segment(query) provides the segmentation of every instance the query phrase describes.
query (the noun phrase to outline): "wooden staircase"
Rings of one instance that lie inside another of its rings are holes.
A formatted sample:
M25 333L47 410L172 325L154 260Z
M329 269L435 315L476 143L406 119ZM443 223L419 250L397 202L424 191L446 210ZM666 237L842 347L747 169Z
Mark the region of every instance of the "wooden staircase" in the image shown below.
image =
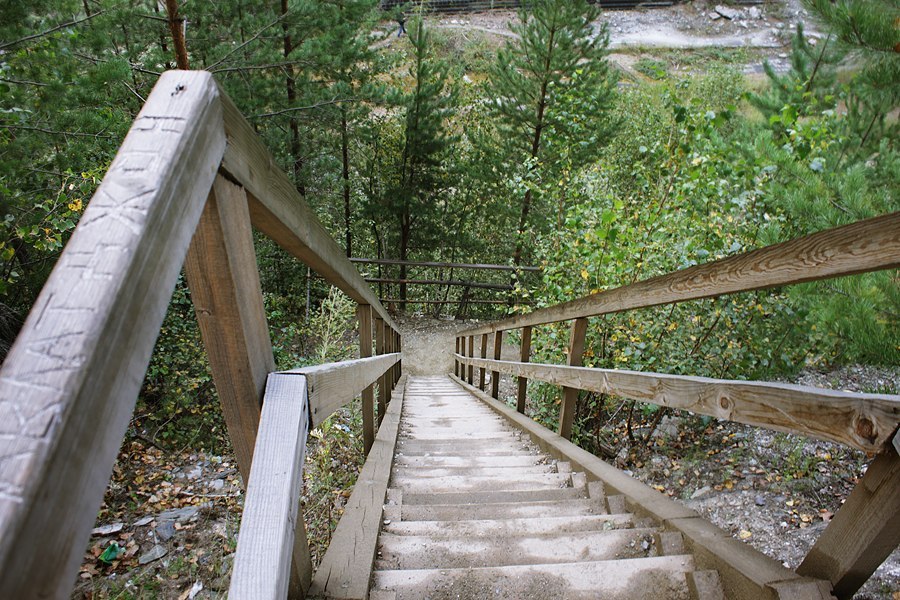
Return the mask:
M696 570L694 557L686 552L680 532L667 532L650 517L639 518L627 511L623 495L606 495L602 481L588 481L585 474L539 450L524 433L447 377L412 377L407 383L399 435L374 566L370 597L379 600L414 598L554 598L714 599L724 597L716 571Z

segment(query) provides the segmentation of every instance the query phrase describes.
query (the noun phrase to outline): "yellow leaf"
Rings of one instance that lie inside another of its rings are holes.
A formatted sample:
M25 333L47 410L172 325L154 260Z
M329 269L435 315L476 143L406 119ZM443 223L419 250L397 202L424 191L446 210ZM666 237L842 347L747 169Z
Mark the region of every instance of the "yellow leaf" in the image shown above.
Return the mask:
M587 280L589 278L589 274L587 270L586 269L582 269L581 271L581 275L583 279Z
M749 539L752 535L752 532L751 532L747 530L741 530L739 534L739 538L743 540Z

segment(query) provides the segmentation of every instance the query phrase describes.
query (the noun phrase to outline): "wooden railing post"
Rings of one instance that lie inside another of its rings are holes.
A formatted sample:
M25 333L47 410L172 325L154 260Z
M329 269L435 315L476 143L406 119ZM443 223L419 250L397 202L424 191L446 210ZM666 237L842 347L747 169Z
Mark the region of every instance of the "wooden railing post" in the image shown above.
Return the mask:
M483 359L487 357L487 349L488 333L483 333L481 339L481 358ZM484 391L485 387L486 375L486 370L485 366L480 368L479 383L479 389Z
M363 390L361 395L362 401L364 451L367 456L374 442L375 436L374 397L374 384L371 384ZM372 354L372 316L371 306L367 304L358 304L357 312L359 327L359 358L369 358Z
M892 445L888 444L886 450L876 457L803 561L797 569L798 575L829 580L833 583L833 594L840 600L851 598L900 543L900 458Z
M466 356L466 349L467 339L464 335L459 338L460 342L460 355L464 357ZM461 380L464 380L466 375L466 365L460 361L460 371L459 376Z
M520 362L530 362L532 326L525 326L522 331L522 335L520 351ZM528 378L519 375L518 379L517 402L517 411L522 414L525 414L527 391L527 386Z
M380 426L386 412L387 406L389 386L387 372L378 378L378 405L377 409L378 415L378 425ZM375 318L375 334L376 354L381 355L387 352L385 341L385 332L387 326L384 320L380 318Z
M494 352L493 356L494 360L501 360L501 355L503 332L502 330L496 330L494 336ZM495 399L497 399L499 395L499 378L500 374L499 371L492 371L491 390L491 396Z
M458 358L454 357L454 375L459 377L459 373L460 365ZM459 355L460 351L460 337L456 335L455 342L455 354Z
M240 471L246 484L248 480L260 416L260 408L268 374L276 369L268 330L255 253L246 192L220 175L215 181L189 249L185 263L186 276L202 337L209 359L210 367Z
M474 336L470 335L468 338L468 357L470 358L474 357ZM474 384L473 383L474 368L472 364L469 364L467 371L467 380L470 385Z
M568 366L582 366L588 319L583 317L575 320L572 325L568 349ZM563 387L564 398L560 408L559 427L559 436L570 440L579 391L577 388Z

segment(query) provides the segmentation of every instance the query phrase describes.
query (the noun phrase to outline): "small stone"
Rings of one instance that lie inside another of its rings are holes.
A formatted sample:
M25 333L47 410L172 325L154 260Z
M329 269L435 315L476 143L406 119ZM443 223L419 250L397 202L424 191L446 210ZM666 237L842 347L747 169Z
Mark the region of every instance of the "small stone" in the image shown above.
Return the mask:
M196 465L193 469L186 473L186 477L191 480L199 479L202 475L202 468L200 465Z
M735 20L739 19L742 15L741 11L720 5L716 5L714 10L723 17L730 20Z
M755 498L755 504L758 506L764 506L766 502L765 503L765 498L761 495L757 495Z
M722 14L721 16L718 12L711 12L707 14L709 18L714 21L719 19L722 18Z
M210 482L209 487L214 490L221 490L224 488L225 482L221 479L217 479Z
M146 526L154 520L154 516L145 516L137 521L131 526L135 527L139 527Z
M164 521L157 526L154 530L158 537L159 537L160 541L165 542L172 538L175 534L175 526L173 521Z
M383 521L384 526L385 525L389 525L391 522L391 520L387 519Z
M139 557L139 564L144 565L148 564L161 558L167 554L167 550L162 546L157 544L151 550L144 554Z
M92 535L97 536L103 536L112 534L121 531L125 524L120 522L94 528L92 531Z
M754 19L760 19L762 15L760 10L756 7L755 6L751 6L748 10L748 14L749 18Z
M695 491L691 496L691 499L696 499L712 491L709 486L703 486Z

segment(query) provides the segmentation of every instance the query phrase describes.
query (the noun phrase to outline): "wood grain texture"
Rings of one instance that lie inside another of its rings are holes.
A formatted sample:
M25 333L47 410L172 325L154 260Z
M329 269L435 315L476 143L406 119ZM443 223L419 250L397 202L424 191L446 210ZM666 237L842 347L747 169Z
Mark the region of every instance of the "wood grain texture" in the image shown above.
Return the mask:
M528 433L534 443L558 460L571 463L573 471L585 471L590 481L601 481L608 496L624 495L627 510L640 517L648 516L666 525L666 529L681 532L700 569L716 569L719 573L728 599L739 600L764 600L808 598L825 599L821 594L821 581L802 577L700 517L697 513L575 445L504 404L457 380L467 390L513 424ZM773 586L792 584L783 594Z
M332 363L286 371L282 373L305 375L307 379L311 426L316 427L335 411L356 397L382 374L389 371L399 359L399 353L391 353L368 358Z
M525 326L522 331L522 335L520 349L520 361L526 363L530 361L531 348L532 326ZM527 377L519 376L517 383L517 411L522 414L525 414L527 394Z
M363 426L364 451L367 455L374 442L375 434L374 391L374 382L377 378L361 391ZM357 313L359 329L359 342L360 346L359 355L361 359L372 357L372 311L369 305L360 304L357 308Z
M228 598L238 599L287 598L295 544L295 529L302 516L299 510L304 456L309 424L306 377L273 372L268 378L252 468L249 479ZM297 577L309 584L311 571ZM306 547L305 552L308 560L309 551Z
M481 335L481 358L487 358L487 350L488 334L486 333ZM486 375L486 369L481 367L479 374L479 389L484 391L485 387Z
M380 427L387 409L388 396L390 388L386 374L382 374L378 379L378 425ZM386 353L385 339L386 337L386 325L382 319L375 317L375 324L376 346L376 354L381 355Z
M368 285L315 215L259 138L255 131L223 91L221 92L225 127L228 142L221 166L237 181L247 189L250 200L250 212L253 225L358 303L370 305L395 330L397 326Z
M531 325L537 325L646 307L830 278L877 270L900 267L900 212L895 212L705 264L692 267L619 288L586 296L578 299L466 330L465 334L476 334Z
M367 599L379 531L382 523L382 515L400 422L406 380L404 375L393 393L389 408L372 449L361 471L327 551L314 577L310 590L310 597L320 597L363 600Z
M563 387L563 398L560 408L558 431L559 435L565 439L570 439L575 415L579 389L570 387ZM578 318L572 323L568 348L568 366L581 366L585 347L585 340L588 322L588 318Z
M503 331L501 330L494 333L494 352L493 357L496 361L501 359ZM493 371L492 375L491 396L495 399L497 399L499 395L499 379L500 373L497 371Z
M457 355L462 364L485 366L502 372L578 389L604 393L756 426L838 442L867 452L876 453L886 450L900 421L900 395L863 394L778 383L726 380L665 374L529 363L475 359Z
M249 476L259 419L261 402L268 374L276 370L261 289L246 196L242 188L218 175L190 246L185 263L186 276L212 374L240 471L245 482Z
M159 79L41 292L0 372L0 574L0 598L68 597L122 439L190 239L202 211L225 147L218 91L210 75L202 72L168 72Z
M877 456L815 544L797 570L798 574L831 580L833 586L833 593L840 600L851 598L900 543L900 457L891 445L883 454Z

